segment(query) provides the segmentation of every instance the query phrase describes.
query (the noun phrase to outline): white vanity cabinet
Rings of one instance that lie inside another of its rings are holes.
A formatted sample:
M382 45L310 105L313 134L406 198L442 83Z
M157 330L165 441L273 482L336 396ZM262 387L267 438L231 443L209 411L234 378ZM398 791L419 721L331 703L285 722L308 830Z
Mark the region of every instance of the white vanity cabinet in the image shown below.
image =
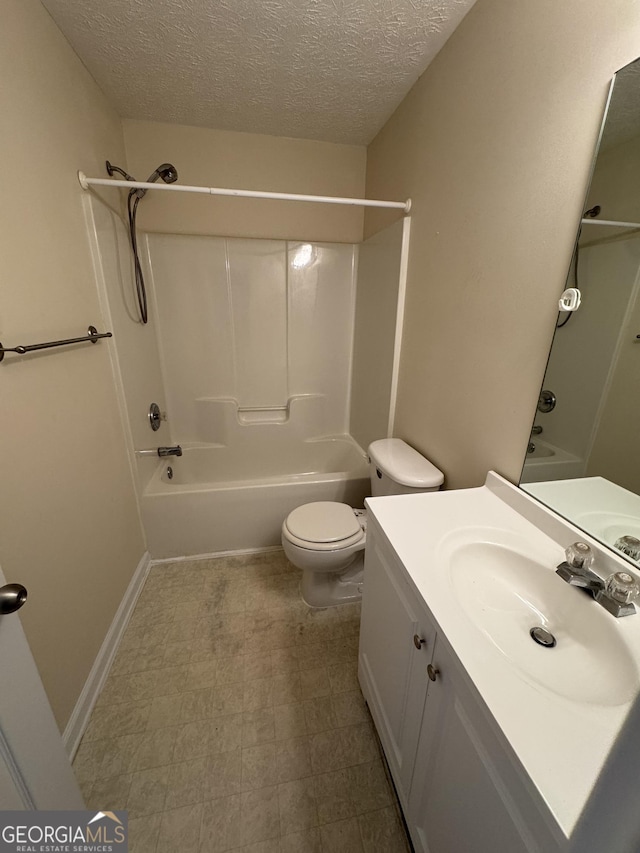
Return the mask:
M405 813L422 722L422 715L429 682L427 672L435 641L435 628L407 581L406 574L394 564L390 548L377 535L367 541L365 561L366 589L362 610L359 657L359 676Z
M416 853L553 853L562 849L544 814L545 806L527 784L526 775L443 634L437 634L435 621L375 519L370 517L367 538L359 659L359 678L391 770Z

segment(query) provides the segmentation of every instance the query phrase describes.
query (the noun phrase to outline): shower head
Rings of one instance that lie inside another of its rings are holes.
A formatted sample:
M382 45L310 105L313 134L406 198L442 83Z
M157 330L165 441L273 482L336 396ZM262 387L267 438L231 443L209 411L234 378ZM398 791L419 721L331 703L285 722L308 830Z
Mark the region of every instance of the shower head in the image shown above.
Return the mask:
M178 177L177 169L171 163L163 163L157 167L147 180L148 183L154 183L160 178L166 183L172 183L176 181ZM112 164L107 159L106 164L107 173L111 176L116 172L123 176L127 181L135 181L136 179L121 168ZM135 195L140 199L144 197L146 190L142 189L131 189L130 196Z
M176 181L178 177L177 169L170 163L164 163L157 167L147 180L147 182L155 182L159 177L166 183L172 183Z
M154 170L147 180L147 183L153 183L161 178L166 183L172 183L176 181L178 177L177 169L171 163L163 163ZM144 189L137 189L135 192L139 199L143 198L147 191Z
M131 187L127 197L127 205L130 239L134 262L135 289L141 323L145 324L148 322L147 299L143 272L138 253L136 226L137 208L140 200L144 197L146 190L141 188ZM167 184L175 182L179 176L176 169L171 163L161 163L147 179L147 183L153 183L161 178ZM116 171L128 181L136 181L133 177L121 168L112 164L107 159L106 168L109 176L113 176Z

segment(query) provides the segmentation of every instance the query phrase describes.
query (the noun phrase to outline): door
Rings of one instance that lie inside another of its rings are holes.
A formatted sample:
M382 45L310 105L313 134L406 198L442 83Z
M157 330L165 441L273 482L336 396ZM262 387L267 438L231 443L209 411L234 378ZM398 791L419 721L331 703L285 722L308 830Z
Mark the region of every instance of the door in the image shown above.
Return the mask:
M84 809L83 800L64 747L17 612L0 615L0 810L19 809ZM0 588L7 582L0 569Z

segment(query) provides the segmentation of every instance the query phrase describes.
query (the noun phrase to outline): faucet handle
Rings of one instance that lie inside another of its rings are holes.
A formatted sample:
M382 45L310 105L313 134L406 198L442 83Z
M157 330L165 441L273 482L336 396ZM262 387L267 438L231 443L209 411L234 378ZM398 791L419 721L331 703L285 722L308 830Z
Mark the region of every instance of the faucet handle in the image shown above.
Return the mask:
M594 556L589 544L582 542L576 542L565 549L566 563L573 568L581 568L587 570L591 567L594 561Z
M614 547L626 555L637 561L640 560L640 540L634 536L628 535L623 535L616 540Z
M632 603L640 594L640 587L635 579L629 573L621 571L614 573L608 577L605 583L605 590L607 594L617 602L624 604Z

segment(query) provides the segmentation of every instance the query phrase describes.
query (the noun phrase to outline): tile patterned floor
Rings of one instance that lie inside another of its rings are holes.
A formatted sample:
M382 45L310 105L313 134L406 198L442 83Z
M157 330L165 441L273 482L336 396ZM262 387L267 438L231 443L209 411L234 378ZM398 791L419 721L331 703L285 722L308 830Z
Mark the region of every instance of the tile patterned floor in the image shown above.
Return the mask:
M299 573L279 550L246 556L164 564L152 568L73 764L89 809L129 809L130 853L220 853L227 850L262 853L406 853L408 847L357 678L358 604L312 611L299 599Z

